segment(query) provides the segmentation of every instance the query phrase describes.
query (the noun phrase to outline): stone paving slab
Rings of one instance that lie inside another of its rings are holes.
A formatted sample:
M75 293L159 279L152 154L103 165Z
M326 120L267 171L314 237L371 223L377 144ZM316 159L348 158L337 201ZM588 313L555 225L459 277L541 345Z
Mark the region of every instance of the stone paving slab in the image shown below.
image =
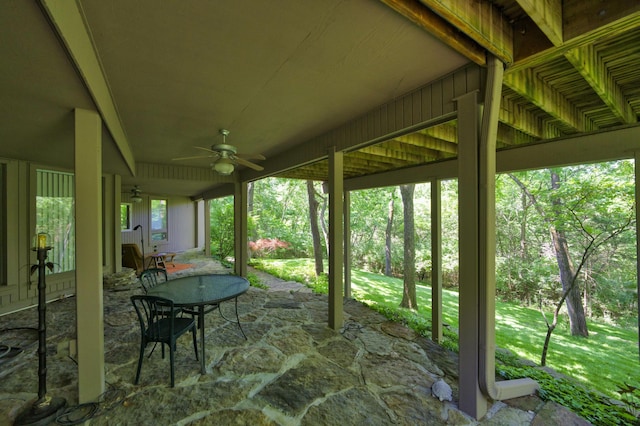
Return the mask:
M300 284L286 282L260 273L270 290L252 288L238 299L240 319L248 340L243 339L236 324L228 322L215 311L206 316L206 374L201 375L189 335L179 340L176 355L176 388L169 388L169 359L162 359L159 348L149 357L144 357L140 385L133 385L139 347L139 326L128 297L141 291L137 282L123 283L120 276L117 288L105 288L105 348L106 378L109 388L117 391L104 396L120 395L109 411L87 421L87 425L387 425L541 425L556 421L577 425L588 424L562 407L544 403L534 395L519 406L496 402L485 419L476 421L457 409L457 356L399 324L393 323L356 301L345 301L345 327L337 332L327 327L328 310L327 297L315 294ZM77 404L77 367L69 352L69 341L75 338L75 298L69 298L48 304L48 390L51 395L66 398L70 406ZM37 338L33 331L17 330L0 336L21 349L22 353L10 360L0 362L0 424L9 424L26 402L37 395ZM2 317L3 329L33 326L37 323L37 310L31 309ZM453 388L453 401L441 401L431 395L431 384L442 378ZM200 270L219 273L229 272L218 264L203 260ZM221 306L228 319L233 314L233 302Z

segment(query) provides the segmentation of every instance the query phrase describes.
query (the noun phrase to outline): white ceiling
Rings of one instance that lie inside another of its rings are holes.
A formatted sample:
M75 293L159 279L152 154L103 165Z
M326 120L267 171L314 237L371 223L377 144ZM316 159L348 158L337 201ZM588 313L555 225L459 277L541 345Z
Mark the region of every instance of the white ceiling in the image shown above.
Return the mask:
M464 65L468 61L377 0L328 0L308 1L286 0L253 1L165 0L77 0L89 31L135 162L208 167L209 161L192 160L177 162L171 159L199 154L193 145L206 146L221 142L219 128L232 131L227 141L244 153L263 153L269 160L288 148L300 144ZM95 109L89 91L37 1L5 2L0 18L0 157L20 159L57 167L73 168L73 109L77 107ZM122 174L123 185L146 184L148 192L191 195L202 191L207 182L189 186L141 182L132 176L108 132L104 129L103 171Z

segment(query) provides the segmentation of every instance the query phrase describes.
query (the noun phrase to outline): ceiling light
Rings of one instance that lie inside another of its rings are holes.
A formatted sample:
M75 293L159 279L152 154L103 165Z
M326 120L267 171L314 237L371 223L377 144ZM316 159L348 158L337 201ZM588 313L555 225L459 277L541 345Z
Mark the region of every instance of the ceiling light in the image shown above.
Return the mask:
M136 186L130 191L132 192L131 201L135 203L139 203L142 202L142 198L140 195L141 190L140 190L138 186Z
M228 158L221 158L214 164L214 168L219 174L224 175L230 175L234 170L234 165L232 161Z

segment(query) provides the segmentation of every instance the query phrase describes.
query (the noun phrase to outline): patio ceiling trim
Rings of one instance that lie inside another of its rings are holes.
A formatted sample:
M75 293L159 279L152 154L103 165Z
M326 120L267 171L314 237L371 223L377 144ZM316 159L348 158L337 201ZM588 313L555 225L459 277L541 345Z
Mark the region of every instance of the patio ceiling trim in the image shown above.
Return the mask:
M136 175L136 165L132 150L124 129L107 80L103 71L100 59L95 49L80 2L72 1L40 0L41 6L66 49L69 56L75 65L77 71L91 95L104 123L113 137L119 151L132 174Z

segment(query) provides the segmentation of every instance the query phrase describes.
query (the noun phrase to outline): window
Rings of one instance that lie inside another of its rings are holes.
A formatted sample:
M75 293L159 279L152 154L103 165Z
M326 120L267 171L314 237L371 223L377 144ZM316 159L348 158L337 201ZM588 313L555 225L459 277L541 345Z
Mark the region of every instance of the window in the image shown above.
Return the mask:
M131 213L132 205L129 203L121 203L120 208L120 226L122 231L131 230Z
M75 228L74 195L74 174L47 170L37 170L36 217L36 226L35 233L42 232L48 234L48 245L53 248L48 253L48 258L55 266L53 272L56 273L75 270Z
M151 242L165 241L168 240L167 231L167 199L151 199Z

